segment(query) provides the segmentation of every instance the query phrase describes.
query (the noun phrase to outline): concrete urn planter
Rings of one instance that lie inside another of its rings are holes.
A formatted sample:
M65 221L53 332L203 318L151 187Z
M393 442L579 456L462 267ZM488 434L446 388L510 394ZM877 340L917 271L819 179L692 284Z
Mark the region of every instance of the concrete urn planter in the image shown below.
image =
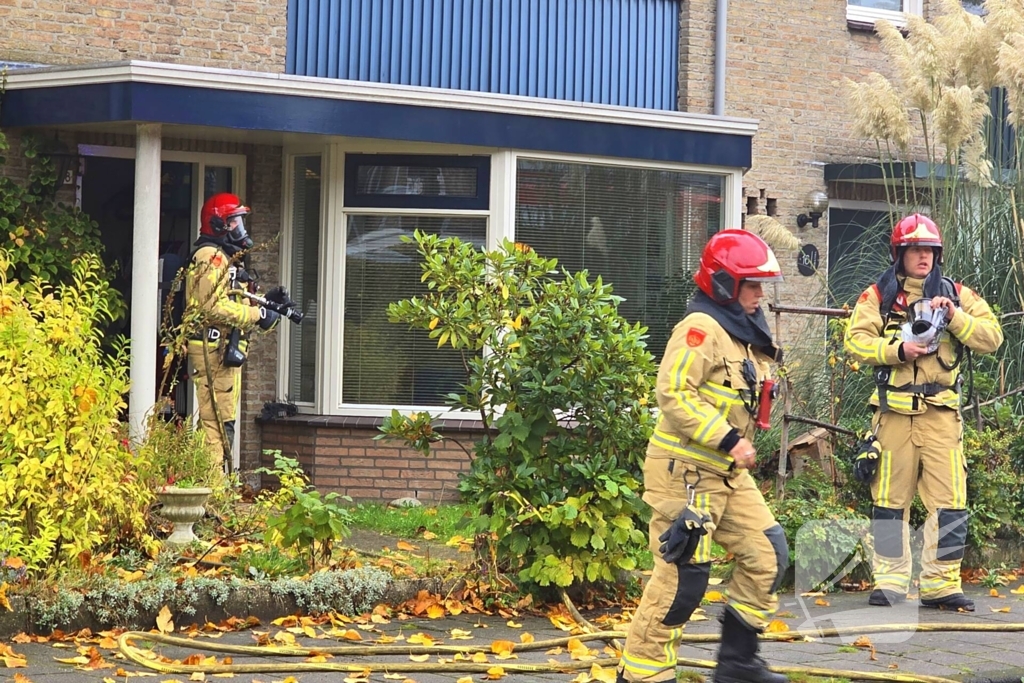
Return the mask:
M184 546L198 539L193 531L193 524L201 519L205 513L204 503L212 492L211 488L188 488L164 487L157 490L156 497L162 503L162 507L157 514L173 523L172 532L165 542L169 545Z

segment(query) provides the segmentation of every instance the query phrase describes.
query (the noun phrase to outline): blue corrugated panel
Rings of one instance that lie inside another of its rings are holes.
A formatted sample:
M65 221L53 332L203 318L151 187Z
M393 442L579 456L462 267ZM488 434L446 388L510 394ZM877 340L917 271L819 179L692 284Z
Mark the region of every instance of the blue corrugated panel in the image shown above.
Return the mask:
M676 109L678 54L678 0L289 0L286 72L292 74L490 92L668 110Z

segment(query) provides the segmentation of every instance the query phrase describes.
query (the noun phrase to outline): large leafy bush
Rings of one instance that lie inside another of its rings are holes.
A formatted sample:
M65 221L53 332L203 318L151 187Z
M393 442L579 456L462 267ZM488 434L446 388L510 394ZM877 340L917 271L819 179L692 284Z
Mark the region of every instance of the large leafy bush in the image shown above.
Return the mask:
M523 582L564 587L576 583L614 580L617 569L633 569L635 553L645 541L646 508L637 496L640 466L652 426L651 402L654 362L644 343L645 328L621 318L610 286L586 275L556 271L556 260L543 258L525 245L506 243L501 250L480 253L469 244L418 232L415 237L423 262L423 277L429 293L390 305L389 319L407 324L460 351L467 376L462 392L447 395L448 405L481 418L485 431L472 448L472 466L459 483L465 499L480 506L475 528L493 540L501 570L516 572ZM386 435L403 438L426 453L441 437L429 415L404 416L395 411L382 427Z
M24 283L9 279L11 261L8 253L0 251L0 421L5 427L0 433L0 553L21 558L33 570L57 567L76 560L81 553L127 544L151 548L154 542L146 533L146 513L152 494L136 480L131 454L122 440L118 417L125 408L124 395L128 388L127 347L122 344L111 357L101 349L102 328L111 318L109 287L97 256L84 255L70 263L68 284L50 285L36 277Z

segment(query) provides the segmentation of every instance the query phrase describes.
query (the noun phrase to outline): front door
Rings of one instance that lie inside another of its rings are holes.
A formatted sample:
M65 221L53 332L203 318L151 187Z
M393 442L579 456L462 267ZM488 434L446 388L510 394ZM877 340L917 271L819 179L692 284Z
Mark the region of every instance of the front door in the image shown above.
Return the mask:
M105 261L114 273L113 285L124 297L129 309L124 318L114 323L110 331L131 338L131 292L133 241L135 160L121 156L86 156L82 173L80 206L98 224L105 249ZM171 289L178 268L188 263L193 243L198 235L198 218L202 202L215 193L236 190L237 167L208 165L197 161L162 161L161 173L159 244L160 301L153 304L162 307L172 293ZM182 417L193 413L193 391L185 367L179 368L175 376L164 376L162 358L158 358L157 394L173 398L173 411ZM203 176L201 193L197 181L200 171ZM153 353L162 354L162 349L156 348Z

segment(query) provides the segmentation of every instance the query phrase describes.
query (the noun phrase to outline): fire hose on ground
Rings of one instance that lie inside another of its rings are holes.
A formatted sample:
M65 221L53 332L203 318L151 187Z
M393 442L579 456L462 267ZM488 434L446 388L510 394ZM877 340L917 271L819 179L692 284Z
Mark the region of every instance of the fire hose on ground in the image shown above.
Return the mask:
M333 663L327 662L199 664L194 665L162 662L150 658L130 641L145 641L216 653L257 656L302 657L321 655L356 657L376 657L402 655L452 655L471 656L477 653L493 653L489 646L409 646L391 645L314 647L234 645L195 641L187 638L130 630L120 636L118 642L121 653L129 660L145 668L166 674L221 674L331 672L354 673L366 672L409 673L485 673L499 664L506 674L523 673L564 673L591 669L593 664L615 666L619 661L614 657L603 657L581 661L536 664L484 663L469 661L456 661L441 663ZM761 634L761 641L793 641L851 635L902 632L1024 632L1024 623L989 624L938 623L883 624ZM770 666L776 673L847 678L853 680L904 683L963 683L950 678L902 673L871 672L800 666ZM573 639L583 642L598 640L607 641L626 637L622 631L604 631L527 643L515 643L514 652L522 652L565 646ZM720 640L719 634L683 634L680 643L714 643ZM676 666L713 669L716 663L708 660L679 658Z

